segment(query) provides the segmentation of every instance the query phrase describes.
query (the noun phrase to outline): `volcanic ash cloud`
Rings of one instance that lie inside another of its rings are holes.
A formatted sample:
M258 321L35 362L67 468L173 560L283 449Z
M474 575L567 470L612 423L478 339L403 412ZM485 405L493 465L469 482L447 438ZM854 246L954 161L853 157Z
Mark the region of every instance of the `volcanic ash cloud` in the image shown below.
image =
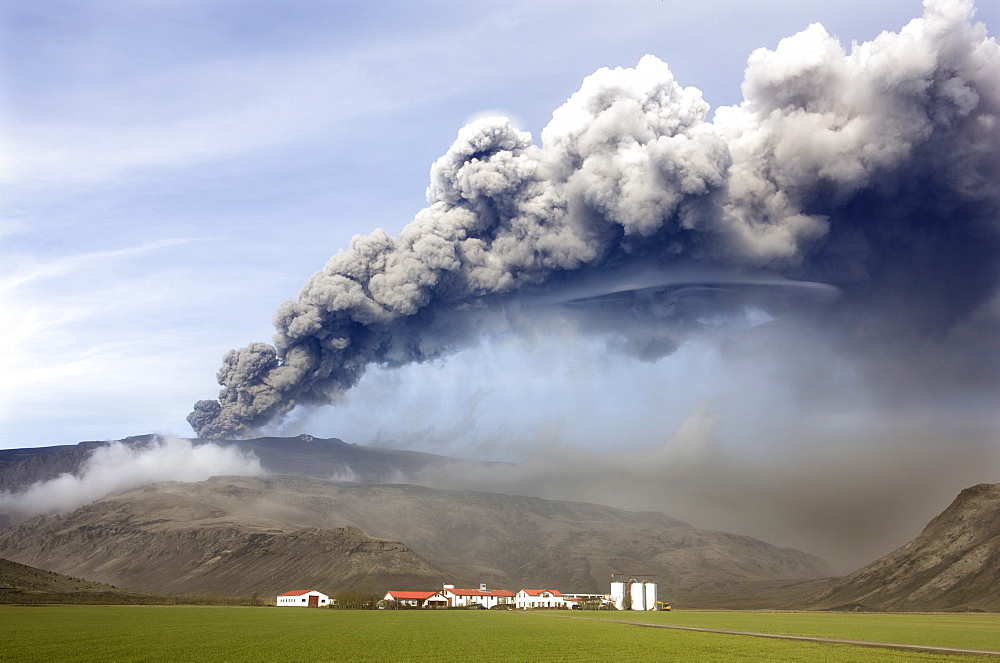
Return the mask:
M301 404L329 403L357 383L369 365L397 366L444 356L477 337L489 312L514 310L526 296L543 296L641 264L665 274L676 268L775 275L830 284L843 292L831 324L846 347L937 343L963 329L968 366L980 366L997 331L996 314L984 314L997 292L1000 113L1000 49L975 18L971 0L926 0L924 16L848 51L817 24L749 57L741 105L719 108L713 121L698 89L678 85L666 64L647 54L633 69L597 70L553 115L538 144L504 118L485 118L461 129L452 147L431 166L428 205L394 238L380 230L355 238L306 283L297 300L283 303L275 315L274 344L258 343L227 353L218 374L219 399L199 401L187 419L201 437L244 436ZM679 308L662 317L665 326L696 332L705 310ZM669 341L652 352L652 359L672 351Z

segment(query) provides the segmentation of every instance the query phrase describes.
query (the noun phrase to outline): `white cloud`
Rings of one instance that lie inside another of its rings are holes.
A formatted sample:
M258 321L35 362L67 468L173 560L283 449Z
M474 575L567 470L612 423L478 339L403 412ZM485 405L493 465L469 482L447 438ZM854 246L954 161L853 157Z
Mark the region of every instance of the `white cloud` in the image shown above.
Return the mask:
M38 482L21 492L0 491L0 510L21 519L40 514L70 511L108 495L159 481L204 481L212 476L227 475L260 476L264 474L258 459L252 454L247 455L237 449L223 447L213 444L193 445L190 441L172 437L156 438L147 445L132 445L117 440L96 448L77 474L65 473L54 479Z

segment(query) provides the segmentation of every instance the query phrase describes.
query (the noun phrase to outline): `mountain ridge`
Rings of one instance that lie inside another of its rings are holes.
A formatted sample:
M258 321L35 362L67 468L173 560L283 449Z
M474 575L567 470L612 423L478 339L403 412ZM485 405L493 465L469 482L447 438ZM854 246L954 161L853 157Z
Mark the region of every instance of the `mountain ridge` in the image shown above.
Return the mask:
M406 450L366 446L346 442L338 438L320 438L305 434L293 437L267 437L233 440L181 438L196 446L211 444L254 454L265 471L277 474L292 474L317 478L328 478L348 475L355 480L379 482L420 471L430 466L457 463L471 463L488 466L499 464ZM39 481L51 480L64 473L77 474L84 466L95 449L116 441L138 450L164 437L156 434L143 434L117 440L81 442L77 444L0 450L0 491L18 492Z
M133 561L139 548L128 543L139 541L147 559L157 547L187 550L171 577L182 578L180 566L194 567L232 548L230 540L247 541L253 536L296 537L308 530L320 538L351 527L371 539L396 542L421 559L411 564L422 572L421 586L433 588L450 578L469 583L487 582L493 586L556 586L568 591L604 591L611 573L655 573L675 593L764 579L812 579L830 575L828 566L819 557L791 549L781 549L750 537L701 531L658 512L631 512L601 505L469 491L445 491L421 486L331 482L293 476L268 477L217 477L197 483L162 482L105 498L63 516L42 516L0 532L0 554L19 562L91 578L158 593L193 592L190 585L167 586L155 572L144 572L155 580L147 580ZM389 589L389 569L373 565L366 575L383 591ZM250 588L236 583L231 590L243 594ZM291 543L282 554L292 555Z

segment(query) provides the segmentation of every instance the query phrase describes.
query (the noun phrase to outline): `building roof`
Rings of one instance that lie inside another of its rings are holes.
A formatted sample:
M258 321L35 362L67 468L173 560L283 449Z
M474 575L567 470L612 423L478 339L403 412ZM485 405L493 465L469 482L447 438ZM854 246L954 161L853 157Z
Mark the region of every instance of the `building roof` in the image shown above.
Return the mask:
M307 594L311 592L321 593L317 591L319 590L309 590L295 590L284 593L278 596L301 596Z
M498 589L482 591L477 589L446 588L443 592L449 592L457 596L500 596L513 597L515 594L507 590Z
M410 600L414 599L419 600L425 600L436 594L436 591L401 591L391 590L387 593L395 599L400 600Z
M544 592L548 592L554 596L558 596L560 597L563 595L558 590L542 589L523 589L519 590L530 596L538 596Z

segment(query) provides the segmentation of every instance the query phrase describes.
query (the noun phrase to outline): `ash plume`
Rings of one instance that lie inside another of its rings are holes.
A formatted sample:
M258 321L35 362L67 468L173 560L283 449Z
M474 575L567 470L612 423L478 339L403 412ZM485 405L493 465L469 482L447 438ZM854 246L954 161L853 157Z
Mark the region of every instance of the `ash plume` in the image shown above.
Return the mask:
M334 403L373 364L392 367L445 356L492 329L517 329L533 312L522 304L533 299L562 302L549 308L581 330L613 335L622 349L653 360L668 354L715 316L732 317L753 307L782 309L759 286L770 279L827 284L842 294L824 313L805 308L816 326L826 326L840 351L857 356L889 353L870 379L905 386L915 371L948 375L956 381L996 380L1000 178L1000 47L975 20L972 0L925 0L923 18L847 50L818 23L749 57L741 105L710 110L697 89L678 85L666 64L647 54L633 69L602 69L587 77L541 132L540 146L502 117L485 118L462 128L450 149L432 165L427 206L394 238L381 230L357 237L308 280L297 300L283 303L275 315L274 344L254 343L226 354L218 373L219 399L198 401L187 420L202 438L245 436L302 404ZM606 297L605 277L651 264L656 276L635 286L652 294L648 301ZM646 324L608 326L617 305ZM697 273L676 283L664 291L664 274ZM588 295L576 293L581 283L595 284ZM920 360L930 353L942 358L937 365ZM929 345L946 352L925 353Z

